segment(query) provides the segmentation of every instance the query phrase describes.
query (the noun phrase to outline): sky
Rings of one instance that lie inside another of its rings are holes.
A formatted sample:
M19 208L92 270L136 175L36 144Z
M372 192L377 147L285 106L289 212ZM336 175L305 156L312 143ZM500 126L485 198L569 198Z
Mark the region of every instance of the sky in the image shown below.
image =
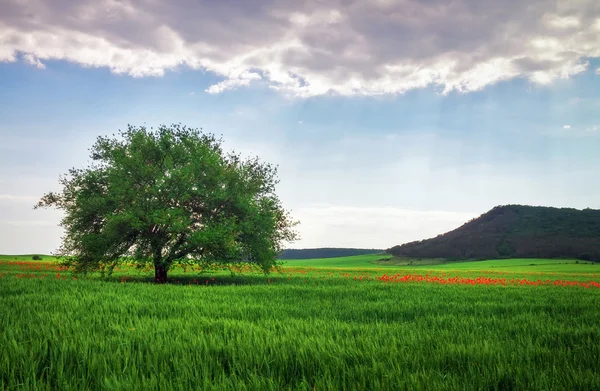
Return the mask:
M446 232L500 204L519 204L600 209L600 3L596 0L549 1L445 0L172 0L3 0L0 4L0 254L52 253L61 243L60 210L32 210L43 193L60 190L57 179L72 167L86 167L90 148L99 135L110 135L130 124L152 126L179 123L223 136L225 147L279 166L277 194L299 224L300 240L288 246L294 248L331 247L386 248Z

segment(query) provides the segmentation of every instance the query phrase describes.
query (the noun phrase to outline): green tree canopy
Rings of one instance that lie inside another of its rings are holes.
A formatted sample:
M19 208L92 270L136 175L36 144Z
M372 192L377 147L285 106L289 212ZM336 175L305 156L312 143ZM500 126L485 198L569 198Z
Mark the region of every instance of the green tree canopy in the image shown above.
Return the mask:
M161 126L156 130L130 126L112 137L99 137L91 150L91 164L85 169L72 169L59 180L63 188L61 193L46 193L35 207L55 207L66 212L60 224L67 231L57 255L68 256L77 271L112 271L117 264L125 259L141 265L153 265L157 282L166 282L168 269L176 263L197 263L207 266L219 263L250 262L268 272L274 265L283 244L296 239L295 224L275 193L276 168L255 158L245 159L234 153L224 153L221 140L210 134L176 124L169 126Z

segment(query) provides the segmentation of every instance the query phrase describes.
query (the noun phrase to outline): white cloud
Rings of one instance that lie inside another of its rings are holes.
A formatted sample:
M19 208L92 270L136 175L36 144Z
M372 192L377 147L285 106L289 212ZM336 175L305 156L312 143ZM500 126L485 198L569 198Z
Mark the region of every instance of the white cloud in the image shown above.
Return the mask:
M579 97L574 97L576 98L572 98L569 100L569 104L574 105L578 104L585 101L586 99Z
M40 200L40 196L34 196L16 195L4 194L0 194L0 201L22 202L35 202Z
M366 207L323 205L313 205L308 207L300 208L292 214L300 220L301 224L298 228L301 235L301 241L295 244L294 247L355 247L388 248L401 243L428 238L447 231L456 228L476 216L471 213L461 213L438 211L422 211L402 209L391 207Z
M346 95L373 95L401 93L411 89L437 84L441 91L475 91L502 80L524 77L535 83L544 84L582 72L589 66L585 59L600 56L600 4L595 0L581 0L577 2L557 2L546 0L496 2L475 0L460 0L451 2L406 0L402 1L334 0L326 2L314 0L267 0L251 2L236 0L213 0L198 2L155 0L122 1L112 0L86 0L75 3L69 0L5 0L0 7L0 61L16 61L22 52L24 60L38 67L44 66L41 60L60 59L91 67L108 67L114 72L138 77L163 75L165 71L183 66L211 71L225 78L205 91L215 94L263 80L272 88L293 96L311 96L330 93Z
M63 231L59 226L63 213L53 209L34 210L33 205L40 200L40 196L0 194L0 254L48 253L58 248L60 244ZM6 182L10 189L28 185L26 179L21 178L18 184L8 177ZM44 181L36 181L36 184Z
M52 252L59 248L61 241L61 237L62 231L48 223L41 221L24 222L16 220L10 221L0 220L0 236L2 239L0 242L0 254L27 254L36 253L47 254Z
M45 64L44 64L37 58L32 54L28 53L23 56L24 61L31 65L32 65L39 69L45 69Z
M599 75L600 75L600 67L596 69L596 74Z
M217 94L230 89L234 89L241 86L248 86L252 80L260 80L261 78L260 74L244 71L236 75L230 75L228 79L217 84L211 86L204 91L208 92L210 94Z
M51 221L39 220L0 220L0 225L5 225L19 227L41 226L48 227L56 227L56 223Z
M585 138L592 137L596 138L600 133L600 125L591 125L586 127L582 126L572 127L569 125L565 125L560 129L551 129L540 133L548 136L564 138Z
M545 21L549 26L560 29L565 29L576 28L580 27L580 21L577 17L571 16L565 16L563 17L554 15L550 15L545 18L544 17Z

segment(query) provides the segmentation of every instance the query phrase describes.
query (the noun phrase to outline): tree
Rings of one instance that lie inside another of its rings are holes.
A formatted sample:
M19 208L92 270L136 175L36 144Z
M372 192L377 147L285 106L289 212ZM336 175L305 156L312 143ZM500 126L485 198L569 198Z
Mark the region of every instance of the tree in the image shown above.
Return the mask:
M142 266L153 265L157 282L166 282L169 268L178 263L196 263L205 266L243 262L249 262L267 272L274 266L283 243L295 240L297 235L293 228L296 224L284 209L274 191L277 183L275 167L256 158L242 159L239 154L223 152L221 138L174 123L154 130L129 125L127 130L111 137L99 137L91 149L91 164L85 169L72 169L58 181L64 187L60 193L51 192L44 195L35 208L54 207L66 212L60 224L67 231L57 255L66 256L79 272L98 271L111 273L116 265L126 260Z

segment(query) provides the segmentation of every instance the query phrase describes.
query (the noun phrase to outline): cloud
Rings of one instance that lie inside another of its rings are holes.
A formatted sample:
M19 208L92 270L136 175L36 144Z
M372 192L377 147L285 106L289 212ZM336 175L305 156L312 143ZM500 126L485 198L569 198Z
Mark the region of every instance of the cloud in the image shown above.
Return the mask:
M30 254L34 253L46 254L54 251L60 247L62 231L56 228L56 225L49 224L43 221L0 220L0 237L2 237L2 241L0 241L0 254Z
M36 202L40 200L40 197L36 196L13 195L8 194L0 194L0 201L22 202Z
M204 91L208 92L210 94L217 94L230 89L234 89L241 86L245 86L249 85L251 81L256 80L260 80L261 78L260 74L244 71L237 75L228 74L228 79L217 84L211 86Z
M44 64L37 58L32 54L28 53L23 56L24 61L29 64L34 66L39 69L45 69L45 64Z
M594 125L587 128L586 127L586 132L591 133L596 133L600 132L600 125Z
M545 84L583 72L589 65L586 59L600 56L600 3L595 0L581 0L576 2L530 1L459 0L450 2L438 0L346 0L276 0L250 1L235 0L179 1L155 0L86 0L75 2L68 0L4 0L0 6L0 61L17 61L21 53L24 61L43 67L42 60L60 59L91 67L107 67L116 73L128 74L134 77L161 76L166 71L183 66L212 72L222 77L222 81L205 89L208 93L217 94L262 80L269 86L286 94L305 97L331 93L345 95L374 95L399 93L432 85L438 87L440 92L479 90L494 83L515 78L526 78L537 84Z
M470 213L462 213L438 211L423 211L403 209L391 207L370 207L340 206L321 204L300 208L292 214L302 222L298 228L301 235L301 241L293 245L297 247L312 247L335 246L388 248L400 243L427 238L447 231L456 228L477 215Z
M569 104L574 105L576 105L587 100L585 98L577 97L576 97L574 98L569 99Z
M56 227L56 223L50 221L38 220L0 220L0 225L6 225L18 227L43 226L46 227Z
M600 133L600 125L577 126L573 128L569 125L565 125L559 129L555 128L547 131L543 131L540 133L547 136L565 138L586 138L591 137L596 138Z
M596 69L596 74L599 75L600 75L600 67Z

